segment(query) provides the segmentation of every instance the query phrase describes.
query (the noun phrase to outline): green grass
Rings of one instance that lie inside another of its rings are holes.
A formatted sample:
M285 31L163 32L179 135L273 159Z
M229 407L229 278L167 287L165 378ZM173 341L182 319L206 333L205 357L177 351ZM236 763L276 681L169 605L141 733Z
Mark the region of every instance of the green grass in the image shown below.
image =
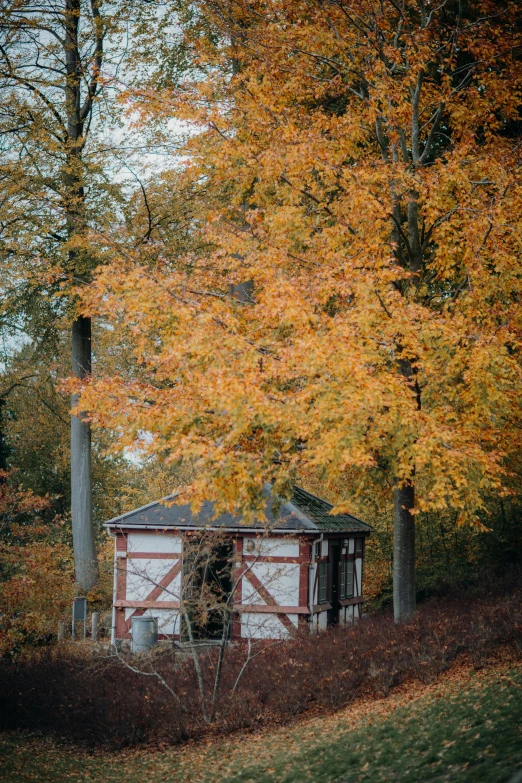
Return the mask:
M429 693L382 716L382 704L354 726L349 725L350 709L338 715L306 722L289 729L160 751L111 754L86 754L35 736L9 735L0 738L0 779L3 783L64 782L129 783L275 783L378 783L383 780L404 783L461 783L507 783L516 771L522 769L522 667L496 669L483 676L466 676L449 687L442 683Z

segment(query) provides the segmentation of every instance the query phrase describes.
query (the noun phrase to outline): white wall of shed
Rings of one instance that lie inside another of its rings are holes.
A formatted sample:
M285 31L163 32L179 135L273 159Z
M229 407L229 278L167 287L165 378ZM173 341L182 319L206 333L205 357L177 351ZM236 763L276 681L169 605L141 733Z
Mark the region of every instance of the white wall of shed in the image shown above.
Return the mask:
M354 584L354 594L358 596L362 595L362 557L355 559L355 563L356 581Z
M260 639L283 639L289 637L289 631L278 618L277 614L250 613L244 612L241 617L241 634L242 638ZM286 615L297 630L298 622L298 614L290 614Z
M323 611L318 614L318 626L319 630L326 630L327 626L327 616L328 612L327 611Z
M295 538L292 539L284 537L269 537L265 538L259 537L248 537L243 540L243 555L255 556L290 557L299 557L299 540ZM248 541L253 541L255 548L253 552L248 551Z
M127 563L127 580L126 601L144 601L160 582L172 567L176 561L172 559L152 558L128 558ZM179 600L181 588L181 573L175 578L156 600L161 601L168 601Z
M182 550L182 540L180 536L152 531L147 533L139 532L128 533L127 551L131 553L135 552L160 553L180 553Z
M299 606L299 586L300 568L299 564L255 562L250 566L249 571L253 573L280 606ZM261 604L265 606L265 602L248 580L248 570L242 579L242 604Z

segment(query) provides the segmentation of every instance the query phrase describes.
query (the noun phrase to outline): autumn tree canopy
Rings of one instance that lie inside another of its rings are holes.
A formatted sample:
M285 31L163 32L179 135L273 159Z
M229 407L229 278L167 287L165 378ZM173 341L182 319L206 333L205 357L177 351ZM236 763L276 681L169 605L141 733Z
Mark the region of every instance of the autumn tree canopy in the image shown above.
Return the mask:
M163 237L151 230L143 254L112 251L113 262L97 275L85 305L133 331L141 369L139 378L99 377L83 388L83 402L96 424L119 431L122 447L142 443L171 462L181 460L197 466L197 478L188 491L196 501L212 496L222 508L260 510L262 485L268 480L284 496L296 476L315 475L345 488L337 511L352 509L366 491L394 492L396 617L404 617L414 609L413 560L415 514L422 510L455 508L459 523L479 524L487 496L507 491L511 457L520 449L521 209L520 147L522 91L521 29L516 4L395 2L290 0L226 3L199 2L185 35L194 57L193 75L176 84L146 85L131 97L144 118L181 117L194 125L177 188L204 187L193 222L191 252L171 254Z

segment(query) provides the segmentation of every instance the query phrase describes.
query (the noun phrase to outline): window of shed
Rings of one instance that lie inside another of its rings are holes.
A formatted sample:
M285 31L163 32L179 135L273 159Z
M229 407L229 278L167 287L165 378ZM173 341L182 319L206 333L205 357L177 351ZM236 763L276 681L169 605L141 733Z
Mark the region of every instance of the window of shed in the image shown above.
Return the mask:
M356 538L355 543L355 550L357 553L361 553L363 548L363 539L361 538Z
M319 565L318 595L318 602L323 603L327 602L327 562L320 562Z
M353 597L354 593L354 559L346 561L346 597Z
M341 560L340 563L340 599L346 598L346 578L347 568L346 570L347 560Z

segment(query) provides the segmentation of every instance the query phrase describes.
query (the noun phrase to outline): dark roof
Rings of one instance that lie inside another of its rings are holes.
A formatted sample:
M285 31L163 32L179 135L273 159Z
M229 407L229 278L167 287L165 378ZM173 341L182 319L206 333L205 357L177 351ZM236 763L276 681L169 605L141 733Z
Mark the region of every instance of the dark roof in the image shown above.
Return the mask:
M264 491L267 498L267 503L265 512L269 527L274 530L333 532L360 532L369 533L373 528L350 514L329 515L332 505L296 486L291 501L284 503L276 502L270 490L270 485L266 485ZM215 517L214 504L206 501L197 515L193 515L189 505L178 505L174 503L176 494L168 497L112 519L106 523L106 527L173 528L192 528L205 527L235 529L250 529L263 528L263 522L257 520L252 523L242 524L240 517L227 513Z

